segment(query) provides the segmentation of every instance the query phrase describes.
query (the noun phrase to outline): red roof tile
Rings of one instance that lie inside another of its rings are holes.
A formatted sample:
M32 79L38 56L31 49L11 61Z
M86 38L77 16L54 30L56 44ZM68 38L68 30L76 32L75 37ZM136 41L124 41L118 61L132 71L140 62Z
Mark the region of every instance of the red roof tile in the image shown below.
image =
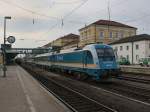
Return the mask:
M104 20L99 20L87 26L94 25L105 25L114 26L121 27L132 28L136 29L138 28L134 27L124 24L114 21ZM82 29L83 29L83 28L82 27ZM81 29L80 28L80 30L81 30Z

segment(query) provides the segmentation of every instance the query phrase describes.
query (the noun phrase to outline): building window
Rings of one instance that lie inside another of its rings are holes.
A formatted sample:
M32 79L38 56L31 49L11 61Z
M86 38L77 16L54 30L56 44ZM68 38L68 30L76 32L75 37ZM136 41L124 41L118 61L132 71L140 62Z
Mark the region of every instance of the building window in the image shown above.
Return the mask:
M138 61L139 57L139 55L136 55L136 61Z
M120 45L120 51L124 50L123 49L122 45L121 47Z
M117 48L116 46L114 50L118 51L118 46Z
M118 34L118 38L123 38L124 35L123 32L119 32Z
M129 46L126 46L126 50L129 50Z
M124 56L120 55L120 59L124 58L122 57Z
M118 32L116 32L116 38L118 38Z
M113 37L113 33L111 31L109 34L110 39L111 38Z
M89 28L88 33L90 36L91 34L91 30Z
M129 55L126 56L127 60L129 60Z
M136 45L136 50L140 49L139 48L139 45L137 43Z
M100 32L99 37L102 38L104 37L104 33L102 32Z
M132 32L129 32L129 36L132 36Z
M121 38L125 37L124 36L124 33L122 31L121 33Z

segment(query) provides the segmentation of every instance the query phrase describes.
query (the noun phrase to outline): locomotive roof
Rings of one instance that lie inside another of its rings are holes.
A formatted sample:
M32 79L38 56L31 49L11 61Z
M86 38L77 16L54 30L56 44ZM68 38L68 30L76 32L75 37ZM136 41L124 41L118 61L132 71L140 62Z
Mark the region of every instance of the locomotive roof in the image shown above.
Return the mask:
M113 48L109 45L103 44L89 44L91 45L87 45L82 49L78 49L70 50L69 52L69 50L65 52L56 53L54 52L42 54L35 56L37 57L48 56L54 54L64 54L76 52L79 52L89 50L87 49L86 48L94 46L96 48Z
M84 47L84 48L88 46L95 46L97 48L105 48L103 47L111 48L111 46L106 44L91 44Z
M54 52L51 52L49 53L40 54L36 56L35 57L47 56L52 54Z

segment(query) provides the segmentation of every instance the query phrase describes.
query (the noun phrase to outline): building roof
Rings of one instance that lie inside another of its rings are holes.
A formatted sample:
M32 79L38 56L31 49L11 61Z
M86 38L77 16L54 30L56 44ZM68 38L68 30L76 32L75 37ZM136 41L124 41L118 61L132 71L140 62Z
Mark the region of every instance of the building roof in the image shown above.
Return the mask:
M113 26L120 27L131 28L138 29L135 27L131 26L121 23L115 21L105 20L99 20L85 27L80 29L79 31L91 25L102 25Z
M79 35L73 34L71 33L69 34L59 38L58 39L71 38L79 38Z
M55 40L53 42L61 39L76 39L77 37L77 41L79 39L79 35L74 34L70 33L71 34L66 35ZM52 42L50 42L49 43L43 46L43 47L47 47L51 46Z
M51 46L51 42L49 42L48 44L41 46L45 48L46 48Z
M115 41L109 44L112 45L117 44L130 42L141 41L146 40L150 40L150 35L146 34L139 34L141 35L137 35L123 38L119 40Z
M79 39L78 41L73 41L69 43L67 43L63 46L68 46L78 44L79 43Z

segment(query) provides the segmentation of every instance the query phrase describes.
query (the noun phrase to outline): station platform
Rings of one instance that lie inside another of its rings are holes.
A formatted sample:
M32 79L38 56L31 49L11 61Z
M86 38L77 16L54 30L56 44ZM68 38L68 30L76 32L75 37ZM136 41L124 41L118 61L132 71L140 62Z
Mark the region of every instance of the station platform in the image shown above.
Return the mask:
M7 69L6 76L4 79L2 70L0 70L0 111L3 112L72 112L64 105L45 89L31 76L25 70L19 66L15 65L12 66L7 66Z

